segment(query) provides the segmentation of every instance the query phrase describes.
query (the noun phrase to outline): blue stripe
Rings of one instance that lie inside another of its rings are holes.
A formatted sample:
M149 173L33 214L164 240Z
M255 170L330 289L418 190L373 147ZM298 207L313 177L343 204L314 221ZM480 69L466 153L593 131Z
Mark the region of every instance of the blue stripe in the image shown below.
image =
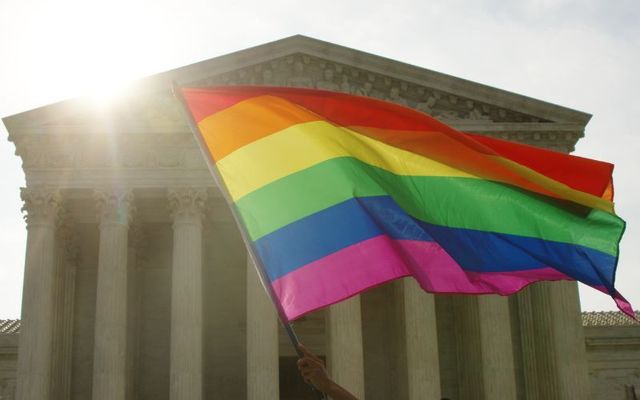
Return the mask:
M259 255L263 261L270 279L274 280L300 267L359 242L384 234L395 240L436 241L465 270L479 272L503 272L552 267L586 284L612 287L616 258L605 253L582 246L514 235L438 226L415 219L404 212L389 195L371 197L353 198L299 220L257 240L255 244Z

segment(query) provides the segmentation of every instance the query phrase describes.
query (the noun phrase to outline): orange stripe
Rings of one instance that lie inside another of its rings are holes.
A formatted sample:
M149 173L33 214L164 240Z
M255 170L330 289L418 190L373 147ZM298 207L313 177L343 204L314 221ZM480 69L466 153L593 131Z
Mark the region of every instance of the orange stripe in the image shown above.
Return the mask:
M605 190L601 197L606 200L611 201L613 201L614 194L613 181L611 180L610 179Z
M319 116L278 97L268 96L261 96L245 100L203 119L198 125L211 152L214 160L218 161L239 148L279 131L301 123L322 120Z

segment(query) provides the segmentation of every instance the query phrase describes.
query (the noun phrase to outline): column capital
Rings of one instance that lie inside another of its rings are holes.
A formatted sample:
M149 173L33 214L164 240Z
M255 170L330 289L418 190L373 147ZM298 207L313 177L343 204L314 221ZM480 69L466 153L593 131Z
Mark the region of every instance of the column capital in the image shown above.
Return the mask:
M97 189L93 192L97 207L99 221L101 225L106 224L130 225L135 212L135 208L133 192L129 189L123 189L107 188L105 189Z
M168 188L168 197L170 208L171 216L175 224L177 222L196 221L201 222L204 217L205 204L208 196L206 188L198 187L182 187L178 188Z
M61 210L61 197L58 189L46 186L31 187L21 188L21 198L24 204L21 210L26 213L25 218L28 228L35 225L49 225L54 227L58 219L59 214Z

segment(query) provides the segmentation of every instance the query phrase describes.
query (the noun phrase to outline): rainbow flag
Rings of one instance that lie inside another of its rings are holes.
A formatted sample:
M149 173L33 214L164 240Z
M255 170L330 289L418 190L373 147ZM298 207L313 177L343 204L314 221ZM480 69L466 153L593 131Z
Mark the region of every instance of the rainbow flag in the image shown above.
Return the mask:
M459 132L424 114L405 107L373 99L317 90L275 87L220 87L203 89L183 87L182 94L206 146L206 150L218 171L252 247L263 265L273 292L289 320L389 281L411 275L427 292L509 295L534 282L544 280L577 280L611 295L624 313L632 314L632 307L614 288L619 243L626 223L614 214L611 164L494 139Z

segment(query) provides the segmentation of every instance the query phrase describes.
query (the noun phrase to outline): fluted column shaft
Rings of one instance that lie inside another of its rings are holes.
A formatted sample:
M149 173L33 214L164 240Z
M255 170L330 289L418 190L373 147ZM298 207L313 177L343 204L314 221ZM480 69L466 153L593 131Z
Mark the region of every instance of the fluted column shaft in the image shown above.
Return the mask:
M277 315L274 307L261 284L252 260L248 256L247 265L247 400L279 400L279 358L278 325Z
M534 313L532 286L530 286L515 295L517 303L520 325L520 337L524 383L524 391L527 400L532 400L539 399L541 389L538 383L538 366L536 352L536 334L535 336L536 323Z
M330 374L335 381L355 395L358 399L363 400L365 395L364 374L364 368L360 296L355 296L349 299L333 305L329 308L327 316L328 354L328 365Z
M536 286L532 287L536 329L534 330L536 337L536 352L538 367L538 383L540 386L541 399L560 399L557 392L558 384L554 352L556 351L553 338L553 320L551 299L548 293L550 289L547 283L540 283Z
M25 204L23 210L27 210L27 241L21 323L17 369L17 388L16 399L21 400L38 400L50 398L52 374L52 338L54 323L54 315L55 267L56 263L55 250L55 240L56 222L60 204L59 194L54 190L42 188L34 189L22 189L21 195Z
M173 245L172 289L171 312L170 400L200 400L202 396L202 334L203 330L202 303L202 227L203 211L206 198L206 189L182 188L169 190L169 199L173 216L174 239Z
M405 279L401 282L403 286L402 295L404 312L405 328L406 361L408 388L408 396L409 400L426 399L437 399L441 398L438 346L435 304L433 295L422 290L414 279Z
M54 306L55 324L53 338L53 365L52 399L68 399L70 395L73 340L73 316L75 292L75 277L78 249L77 236L73 225L69 216L63 213L58 228L57 237L58 243L56 249L57 255L55 299L56 302Z
M141 223L134 223L129 229L128 266L127 333L127 378L126 399L138 399L138 377L139 341L140 321L138 283L138 263L139 255L144 244L144 235Z
M577 282L564 282L555 282L551 290L551 298L554 309L554 339L556 348L555 355L555 361L557 365L559 387L559 391L562 399L587 399L591 397L588 365Z
M472 399L479 400L484 399L484 389L482 353L481 328L480 316L478 315L477 298L473 296L456 296L452 298L456 339L458 384L458 398L463 399Z
M508 298L496 295L485 295L477 297L482 358L482 367L484 398L489 399L515 400L517 395L516 390L516 383L509 306Z
M519 308L522 323L529 325L532 329L522 326L523 362L526 365L531 363L535 364L535 379L526 379L527 399L559 399L590 398L590 388L583 330L581 320L577 284L573 282L546 282L534 285L518 298Z
M124 399L126 395L127 376L126 372L127 326L128 231L133 209L133 197L130 191L105 190L96 192L100 223L100 230L96 306L93 384L93 400L103 400Z
M460 398L479 399L500 399L508 400L517 398L515 369L508 298L495 295L482 295L480 296L459 296L453 299L456 309L456 329L458 353L459 391Z

